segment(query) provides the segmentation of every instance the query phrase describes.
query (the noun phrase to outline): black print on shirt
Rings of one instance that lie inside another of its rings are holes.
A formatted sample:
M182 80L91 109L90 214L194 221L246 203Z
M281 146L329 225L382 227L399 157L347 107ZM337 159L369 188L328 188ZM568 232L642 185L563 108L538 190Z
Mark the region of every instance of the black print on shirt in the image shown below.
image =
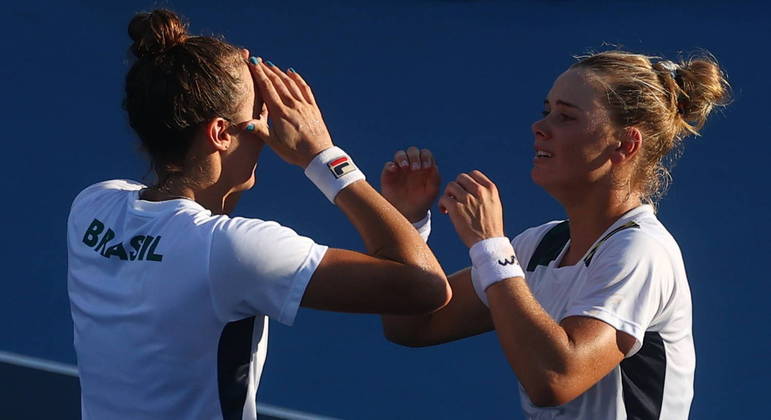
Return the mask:
M156 249L162 236L142 235L135 236L128 242L129 248L128 252L121 241L111 245L108 243L115 238L115 234L113 230L109 228L105 231L105 224L95 218L88 228L83 238L83 243L92 248L102 256L109 259L114 256L125 261L154 261L159 262L163 260L163 255L156 253Z

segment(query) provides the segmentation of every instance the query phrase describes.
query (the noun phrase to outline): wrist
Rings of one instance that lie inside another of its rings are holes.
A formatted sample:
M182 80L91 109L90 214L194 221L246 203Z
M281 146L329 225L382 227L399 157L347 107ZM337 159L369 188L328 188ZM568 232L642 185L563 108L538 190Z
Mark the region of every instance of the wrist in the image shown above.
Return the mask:
M340 148L332 146L315 155L305 168L305 174L322 192L330 202L334 203L335 198L340 191L356 181L365 179L364 175L358 168L350 157Z
M430 235L431 229L431 213L429 209L423 218L415 222L411 222L413 226L418 232L418 233L425 242L427 242Z
M508 278L520 277L524 278L524 272L520 266L515 254L514 250L508 238L501 236L478 241L470 248L469 253L472 263L472 281L475 290L483 302L487 302L485 291L492 285Z
M425 219L430 217L430 210L423 210L425 211L411 212L404 212L403 214L408 221L413 224L417 224L427 220Z
M330 143L322 146L314 147L310 147L308 151L304 153L302 158L298 160L298 163L301 168L306 169L315 158L325 151L334 147L335 147L331 142Z

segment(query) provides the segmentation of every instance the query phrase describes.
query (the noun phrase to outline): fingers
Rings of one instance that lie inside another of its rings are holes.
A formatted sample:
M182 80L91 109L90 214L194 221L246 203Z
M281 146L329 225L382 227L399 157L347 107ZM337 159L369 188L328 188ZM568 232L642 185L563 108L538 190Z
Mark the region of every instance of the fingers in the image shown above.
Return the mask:
M481 185L490 189L497 189L496 185L484 174L478 170L472 170L469 174L475 181Z
M250 61L250 65L248 66L253 77L255 84L259 91L262 98L270 110L279 114L283 114L283 106L284 104L276 88L264 69L260 58L251 57Z
M253 69L258 79L257 81L264 100L269 101L266 96L270 98L273 107L280 105L287 107L291 107L296 100L290 92L287 87L276 72L274 72L271 68L276 66L269 66L264 62L259 59L255 60L250 59L252 65L248 66ZM263 86L268 90L267 96L263 91Z
M398 150L394 155L393 161L401 168L408 168L415 171L422 169L427 169L436 166L433 156L430 150L426 149L419 149L415 146L411 146L406 150Z
M468 174L462 173L457 176L456 181L465 191L475 196L479 198L482 193L482 186L473 178Z
M468 173L460 173L456 179L456 182L463 187L463 189L478 198L482 198L482 195L488 191L494 193L498 192L495 184L486 176L482 172L477 170L474 170Z
M420 152L420 156L422 164L422 167L425 169L429 168L433 165L434 161L432 153L429 149L421 149Z
M445 189L445 195L454 200L460 203L468 203L470 199L469 192L464 189L459 183L455 181L450 181L447 185Z
M262 118L260 119L256 119L244 122L238 125L239 128L257 136L262 140L269 143L270 138L270 134L266 118Z
M265 120L267 119L269 114L268 109L265 103L263 102L259 113L257 117L258 120Z
M457 203L461 205L468 205L477 200L481 199L485 196L487 191L491 191L494 185L488 178L478 171L472 171L472 173L462 173L457 176L456 180L448 183L445 189L444 197L453 201L445 201L445 209L450 210L448 205ZM482 183L492 186L482 185Z
M413 146L412 146L407 149L406 153L409 161L410 161L410 168L413 170L419 170L421 167L420 150Z
M452 204L448 201L455 201L445 195L439 198L438 207L440 211L440 213L444 214L448 214L448 210L447 206Z
M387 161L384 166L383 171L389 173L393 173L397 172L398 168L396 164L392 161Z
M402 150L398 150L394 155L394 162L401 168L406 168L410 166L410 164L406 152Z
M266 65L267 69L275 74L283 84L286 88L289 93L294 100L304 102L304 97L298 86L296 84L291 78L274 64L267 60Z
M310 87L298 73L294 69L290 68L288 74L292 78L298 86L304 97L306 101L313 105L316 105L315 98Z

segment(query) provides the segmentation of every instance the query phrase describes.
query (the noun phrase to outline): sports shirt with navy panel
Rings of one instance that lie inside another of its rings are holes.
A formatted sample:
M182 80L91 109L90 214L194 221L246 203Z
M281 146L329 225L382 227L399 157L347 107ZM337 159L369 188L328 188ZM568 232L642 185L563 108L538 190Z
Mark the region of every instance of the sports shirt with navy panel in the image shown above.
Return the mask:
M520 385L521 400L526 416L531 419L687 419L693 394L695 356L692 333L691 296L681 253L675 240L657 218L651 206L643 205L628 212L605 231L580 262L571 266L558 266L569 246L569 221L556 221L526 230L511 241L517 256L522 263L527 263L525 274L527 284L535 297L552 318L558 322L570 316L584 316L598 319L636 338L636 343L621 363L595 385L569 403L556 407L538 407L533 405Z
M256 419L256 394L266 355L269 318L287 325L293 324L305 287L328 248L275 222L213 214L194 201L183 199L154 202L139 199L139 191L146 186L130 180L113 180L96 184L83 190L73 202L68 221L68 285L82 393L82 415L84 419Z

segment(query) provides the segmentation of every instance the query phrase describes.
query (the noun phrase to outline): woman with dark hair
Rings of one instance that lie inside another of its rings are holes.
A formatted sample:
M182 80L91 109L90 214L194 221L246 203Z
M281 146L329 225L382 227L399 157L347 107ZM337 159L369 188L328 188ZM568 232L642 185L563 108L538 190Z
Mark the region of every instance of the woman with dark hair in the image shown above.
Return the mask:
M391 341L410 346L434 345L494 330L520 383L522 405L528 419L687 419L692 398L695 358L691 326L691 297L681 254L674 239L656 217L653 204L663 193L670 175L662 162L688 134L698 134L712 108L727 101L728 83L712 58L698 58L677 64L623 51L611 51L583 57L556 79L544 102L544 117L532 125L535 153L531 177L563 206L569 220L550 222L524 231L510 241L505 237L501 204L495 184L480 171L461 174L447 186L439 201L441 211L449 215L460 238L469 247L472 266L448 277L453 291L451 303L435 313L416 316L383 316L385 334ZM383 194L410 220L422 219L438 193L438 174L428 151L415 148L397 152L382 173Z
M128 26L136 59L126 77L125 106L131 127L137 132L158 180L149 186L130 180L109 180L86 188L74 199L68 221L68 284L81 386L83 419L254 419L256 391L266 354L268 318L291 326L300 306L341 312L415 314L432 312L448 302L450 290L443 272L417 231L367 183L349 156L333 145L310 88L294 70L286 73L219 39L189 35L180 18L168 10L137 14ZM356 227L371 255L323 246L275 222L229 216L241 193L253 187L256 162L265 143L287 162L300 166L331 202L339 207Z

